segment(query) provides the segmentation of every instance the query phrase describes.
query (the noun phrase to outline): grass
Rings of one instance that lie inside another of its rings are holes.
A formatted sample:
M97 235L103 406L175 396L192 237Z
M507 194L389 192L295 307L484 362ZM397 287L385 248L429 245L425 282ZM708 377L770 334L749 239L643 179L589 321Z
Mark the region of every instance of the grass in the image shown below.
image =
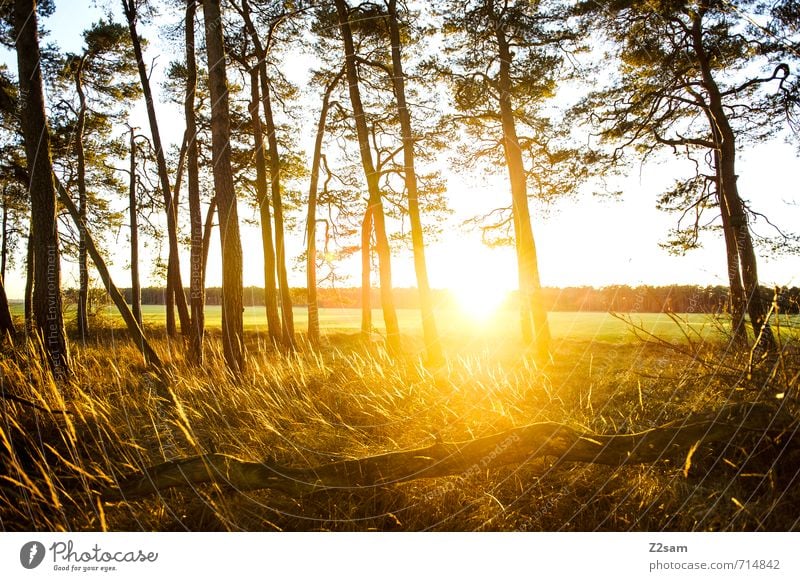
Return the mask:
M703 315L691 315L681 327L665 315L637 315L634 319L667 343L638 340L624 321L600 313L551 313L555 355L548 365L537 365L517 340L517 325L511 312L485 323L471 321L454 311L439 314L448 361L441 368L427 369L420 362L416 312L401 313L407 357L390 361L379 344L364 345L356 334L358 311L328 310L321 313L327 339L318 353L304 347L296 354L282 354L265 343L259 309L246 311L249 366L243 377L233 380L223 366L217 331L210 332L206 363L201 369L184 361L182 341L164 337L160 312L148 310L145 322L158 350L171 362L170 385L180 405L178 412L154 395L155 378L112 316L104 318L91 341L72 341L76 376L68 387L53 384L22 337L0 356L0 386L4 392L71 414L46 412L9 400L3 402L0 458L0 527L4 530L568 530L800 530L800 452L794 443L742 439L737 445L700 445L688 471L683 458L667 458L654 464L617 467L539 460L494 470L367 489L348 489L291 499L271 491L242 492L210 486L165 491L162 496L128 502L102 503L97 492L127 473L174 458L215 451L252 461L267 459L284 465L305 466L431 444L437 440L464 440L539 421L556 421L596 432L624 433L646 429L699 412L711 412L727 401L774 401L777 393L796 394L800 362L793 329L783 321L781 365L746 373L747 354L729 352L721 338L725 326ZM209 306L209 327L219 324ZM302 310L297 310L297 328L303 327Z
M630 325L608 312L552 312L548 315L553 338L580 341L600 341L616 343L635 336ZM500 309L486 317L474 317L457 308L443 308L437 311L437 323L444 335L459 336L466 330L473 334L496 335L518 330L518 313L510 309ZM319 310L320 324L323 333L357 332L360 328L361 310L353 308L323 308ZM667 340L681 340L685 337L681 329L669 315L662 313L635 313L623 315L647 330ZM692 313L678 316L695 332L700 333L703 338L719 337L720 321L703 313ZM267 325L264 307L244 307L244 326L246 330L264 333ZM422 333L419 312L413 309L397 309L399 323L404 332L412 336ZM156 332L165 325L164 305L143 305L142 310L144 324ZM206 327L219 330L221 324L221 307L217 305L206 305ZM99 313L108 325L122 326L122 320L113 306L108 306ZM303 307L294 307L293 313L296 329L303 331L307 324L307 310ZM783 330L800 328L800 317L781 316ZM372 309L373 325L377 331L384 331L382 315L380 309ZM11 307L12 315L21 317L23 313L22 304L14 303ZM74 316L74 309L67 308L67 320Z

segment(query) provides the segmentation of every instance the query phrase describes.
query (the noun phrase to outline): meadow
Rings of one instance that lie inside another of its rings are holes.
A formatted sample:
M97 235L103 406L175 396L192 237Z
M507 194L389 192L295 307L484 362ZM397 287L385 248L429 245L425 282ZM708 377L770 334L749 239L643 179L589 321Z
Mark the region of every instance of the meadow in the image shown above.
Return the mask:
M678 341L684 338L684 330L703 339L720 338L724 333L725 320L700 313L675 315L685 324L679 326L671 316L663 313L620 313L621 318L612 313L587 311L583 312L552 312L548 315L553 337L558 340L611 342L620 343L635 338L634 329L623 318L629 320L646 331L666 340ZM454 306L437 310L437 325L443 336L460 337L465 333L477 337L493 337L518 333L518 314L514 309L502 308L476 316ZM353 308L323 308L319 310L320 326L322 334L354 333L359 331L361 311ZM419 310L402 308L397 310L401 331L413 340L422 333ZM267 330L266 314L262 306L247 306L244 311L244 329L259 334L265 334ZM165 325L164 305L142 305L143 324L156 332ZM206 325L210 329L219 329L221 325L221 306L208 304L205 309ZM123 322L113 306L108 306L99 313L106 326L123 328ZM296 331L302 333L307 325L307 309L296 306L293 310ZM781 320L784 332L800 327L800 318L783 316ZM373 308L372 317L375 332L384 332L382 311ZM22 306L17 304L12 307L12 314L22 316ZM67 320L75 316L68 308L65 316Z
M203 367L185 361L183 340L164 336L162 307L147 307L144 326L168 364L166 381L173 400L159 398L158 384L166 380L147 368L113 313L96 318L94 336L83 342L72 334L75 379L67 386L56 386L30 353L32 346L20 338L0 356L1 391L18 399L4 399L1 460L7 468L0 483L0 527L5 530L454 530L461 531L800 530L800 450L792 429L783 434L743 433L726 442L699 440L692 450L666 454L652 462L615 466L535 456L497 468L481 461L460 474L366 487L347 487L294 496L278 490L239 490L222 482L173 488L140 498L109 500L101 495L127 476L165 461L211 453L295 469L487 436L537 422L557 422L589 434L630 434L715 413L725 404L751 402L779 405L797 416L797 388L800 366L794 320L781 318L781 351L778 359L752 364L749 352L731 350L726 343L726 320L706 315L633 314L629 323L607 313L549 313L554 337L551 361L537 361L520 345L514 312L501 311L480 320L454 310L438 312L447 361L435 367L424 365L416 311L401 312L405 356L390 359L379 339L361 340L358 310L332 309L321 312L324 344L314 351L301 340L298 352L283 353L267 343L261 309L248 307L245 317L249 369L237 380L224 370L219 342L218 308L208 307L209 340ZM298 332L305 326L304 309L295 309Z

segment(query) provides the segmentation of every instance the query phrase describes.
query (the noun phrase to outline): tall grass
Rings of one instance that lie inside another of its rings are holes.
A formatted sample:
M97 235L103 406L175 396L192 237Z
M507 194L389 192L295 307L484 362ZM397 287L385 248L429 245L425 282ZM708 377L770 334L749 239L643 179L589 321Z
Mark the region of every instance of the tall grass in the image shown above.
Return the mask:
M155 347L171 363L167 383L175 402L157 397L162 379L148 371L136 350L114 326L100 330L90 342L74 345L75 374L70 385L54 385L30 346L22 341L0 355L0 389L18 399L3 398L0 439L0 526L5 530L764 530L800 529L800 455L792 437L779 442L747 441L740 445L699 446L689 467L683 458L670 458L653 464L617 468L541 459L502 469L367 489L342 489L293 499L272 491L242 492L215 485L170 490L155 498L103 504L98 493L124 475L167 460L211 451L289 466L308 467L336 460L483 436L528 423L553 420L596 432L625 433L649 428L696 413L713 411L726 402L796 398L800 361L793 339L784 344L780 363L765 364L747 375L747 356L729 352L722 340L661 344L621 337L614 342L560 341L551 363L539 367L509 335L452 334L447 344L448 360L441 368L426 369L415 355L417 337L405 337L410 355L403 361L390 360L380 346L364 345L352 334L330 335L319 353L306 348L290 355L275 351L258 333L248 335L248 369L241 378L232 378L224 367L218 337L210 336L206 364L200 368L185 361L182 341L156 336Z

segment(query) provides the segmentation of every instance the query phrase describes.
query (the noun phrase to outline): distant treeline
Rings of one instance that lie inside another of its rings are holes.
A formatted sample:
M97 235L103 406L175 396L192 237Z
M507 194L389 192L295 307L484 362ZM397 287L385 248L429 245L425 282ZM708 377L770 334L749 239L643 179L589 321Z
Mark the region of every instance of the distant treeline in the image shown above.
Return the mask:
M721 286L700 286L684 285L662 286L639 286L615 285L601 288L588 287L544 288L543 292L546 310L553 311L678 312L720 313L728 310L728 288ZM359 308L361 303L361 288L320 288L318 292L319 304L321 308ZM800 287L782 287L779 293L779 305L781 312L795 314L800 313ZM396 288L395 299L398 308L418 308L418 294L416 288ZM165 289L156 287L142 288L142 303L146 305L164 305ZM244 306L264 306L264 288L246 287L244 291ZM454 306L457 302L452 292L447 290L433 290L434 300L438 307ZM206 305L221 305L221 287L206 288ZM293 305L300 306L307 304L306 288L292 288L291 295ZM769 304L773 299L775 290L763 286L760 291ZM505 308L514 308L516 301L516 293L510 293L505 302ZM372 305L380 305L378 289L372 289ZM130 289L125 289L125 297L130 301Z

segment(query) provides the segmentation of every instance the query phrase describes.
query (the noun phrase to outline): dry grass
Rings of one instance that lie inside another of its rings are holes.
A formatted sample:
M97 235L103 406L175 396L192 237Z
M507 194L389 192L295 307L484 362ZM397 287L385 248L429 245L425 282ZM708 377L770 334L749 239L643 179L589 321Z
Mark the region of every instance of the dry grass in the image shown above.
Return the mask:
M70 386L55 386L22 341L0 355L0 389L51 410L69 410L68 414L40 410L9 399L3 400L0 453L0 529L9 530L641 530L800 530L800 450L790 437L783 443L753 441L740 445L699 446L688 468L682 458L619 468L541 460L467 476L420 480L379 488L343 490L294 499L271 491L239 492L208 485L129 503L100 503L98 492L122 475L166 460L215 450L253 461L268 459L286 465L305 466L431 444L437 439L463 440L538 421L558 421L600 432L618 433L642 430L697 412L714 410L727 401L796 397L800 361L793 344L786 345L780 361L759 369L748 379L745 358L727 353L720 342L669 346L621 339L616 343L562 341L551 364L540 368L511 340L449 339L447 364L434 370L424 368L415 357L393 362L379 348L363 346L353 335L332 335L320 352L277 353L257 335L249 336L249 369L236 381L225 372L216 336L210 338L207 364L200 369L183 361L183 343L156 337L157 349L172 362L169 384L179 404L177 409L154 395L158 379L145 368L138 353L118 329L102 329L91 342L74 346L75 376Z

